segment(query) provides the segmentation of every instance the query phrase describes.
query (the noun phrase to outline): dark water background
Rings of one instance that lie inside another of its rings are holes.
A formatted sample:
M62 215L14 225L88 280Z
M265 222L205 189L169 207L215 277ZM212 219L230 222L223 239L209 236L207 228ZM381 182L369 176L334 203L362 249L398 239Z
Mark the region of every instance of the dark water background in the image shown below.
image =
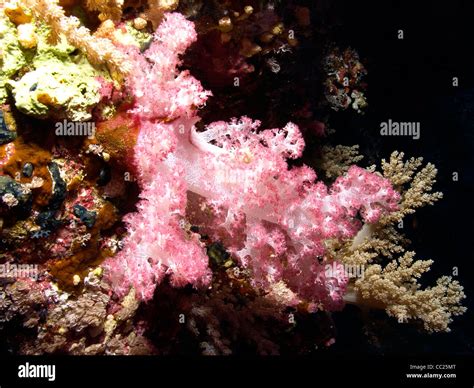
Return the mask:
M359 310L349 307L334 316L338 330L337 342L329 352L358 354L362 352L384 354L410 353L473 354L474 292L473 237L474 167L474 54L473 50L474 24L472 20L474 4L466 1L433 2L408 1L334 1L326 5L340 25L335 35L336 42L340 47L351 46L358 51L368 70L367 80L369 108L364 116L357 116L349 112L335 115L330 119L336 131L334 144L359 144L368 164L376 163L383 157L387 158L393 150L404 151L407 156L423 156L426 162L433 162L439 170L435 189L444 192L444 198L434 205L419 210L416 215L405 220L405 229L418 258L435 260L430 275L424 275L430 281L443 274L451 275L453 266L459 267L458 280L464 285L467 298L464 303L469 309L467 313L453 321L451 334L422 334L413 327L385 321L375 313L369 313L369 318L376 321L380 318L385 328L364 326L365 318ZM378 135L380 123L389 119L397 121L421 121L421 139L413 140L409 137L382 137ZM459 77L459 88L452 87L452 77ZM404 40L397 40L398 29L404 29ZM452 172L459 172L459 182L452 182ZM374 333L374 341L368 341Z

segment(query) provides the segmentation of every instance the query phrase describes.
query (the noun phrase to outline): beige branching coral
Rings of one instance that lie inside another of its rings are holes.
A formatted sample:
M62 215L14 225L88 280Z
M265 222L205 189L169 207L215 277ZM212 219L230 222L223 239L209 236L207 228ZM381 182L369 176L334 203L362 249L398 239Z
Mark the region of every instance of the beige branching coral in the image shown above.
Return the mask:
M410 319L422 319L426 331L450 331L448 326L452 321L452 316L462 314L466 309L459 305L464 297L463 288L459 283L446 276L439 278L435 286L421 289L417 282L423 273L428 272L433 261L429 260L420 260L414 261L415 252L406 252L397 260L392 261L384 269L379 265L370 265L365 271L363 279L358 279L355 283L355 289L360 293L362 302L367 304L371 303L384 305L388 315L396 317L401 323Z
M346 173L350 166L358 162L363 159L363 156L359 154L359 145L350 146L338 145L334 147L330 146L324 146L322 149L322 155L320 163L321 170L324 171L327 178L335 178Z
M143 16L148 20L152 22L154 28L157 28L163 16L164 12L168 12L173 11L177 8L179 4L179 0L147 0L148 6L146 11Z
M423 158L412 158L403 162L404 153L395 151L391 156L389 162L382 160L382 167L383 175L391 181L393 185L401 191L402 196L399 211L391 213L382 220L382 223L398 222L406 215L414 213L417 208L432 204L443 197L442 192L431 192L436 179L437 170L433 164L429 163L421 169ZM410 186L405 190L406 185Z
M364 265L364 276L354 281L345 297L346 302L382 308L390 315L402 322L412 319L422 320L426 330L431 332L448 331L453 316L462 314L466 309L460 305L465 296L461 285L450 277L445 276L438 279L435 286L422 289L416 281L431 268L432 260L415 260L415 252L405 251L405 247L409 242L397 229L394 224L400 222L406 215L414 213L417 208L432 204L443 196L441 192L432 192L437 172L436 168L431 164L422 167L422 158L412 158L407 161L403 161L404 153L393 152L389 162L382 161L383 175L391 181L401 194L400 209L372 225L366 224L353 241L331 248L331 255L339 258L347 265ZM392 258L399 256L398 261ZM387 265L382 265L390 260Z
M124 54L118 50L109 39L93 36L88 28L82 26L78 18L73 16L66 16L63 8L59 5L57 0L20 0L20 4L27 9L31 10L34 16L51 27L52 31L55 36L64 35L70 44L76 47L85 53L90 61L95 64L107 64L113 72L126 73L130 70L130 66Z
M351 243L347 243L342 247L336 247L337 256L343 256L345 262L351 265L364 265L370 262L377 257L383 257L391 259L396 255L404 252L404 248L410 241L403 236L398 230L391 225L383 226L366 224Z

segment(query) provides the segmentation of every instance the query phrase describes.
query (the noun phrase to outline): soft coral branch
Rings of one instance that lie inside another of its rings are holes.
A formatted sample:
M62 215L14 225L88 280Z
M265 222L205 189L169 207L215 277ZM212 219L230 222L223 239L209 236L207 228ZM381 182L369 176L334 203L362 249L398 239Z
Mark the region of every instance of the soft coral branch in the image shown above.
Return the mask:
M325 270L327 262L319 263L317 258L325 255L325 241L331 239L346 239L354 237L363 224L356 218L359 214L364 222L375 222L384 214L396 210L399 196L386 179L356 166L351 167L345 176L339 177L330 188L317 181L315 172L307 166L288 168L287 159L300 157L305 144L298 127L290 123L282 129L270 129L259 131L260 122L244 117L228 122L218 122L208 125L203 133L194 129L188 134L179 135L176 149L164 162L171 171L178 161L185 167L185 178L189 190L206 198L208 207L216 214L207 221L201 218L201 226L218 240L227 234L226 245L244 267L250 270L253 284L269 291L278 283L283 282L302 298L331 309L341 307L347 278L342 271L334 271L328 278Z
M153 296L154 289L167 273L171 278L171 282L178 287L189 283L198 286L205 284L209 281L208 259L195 234L185 231L182 224L186 206L186 183L182 178L183 174L182 167L178 161L172 169L165 168L162 162L175 149L177 141L176 134L183 127L189 127L197 120L194 116L193 107L204 102L208 94L188 72L178 72L179 57L197 37L192 24L179 14L168 14L154 35L154 41L144 56L134 47L125 48L134 64L134 70L127 80L127 86L134 99L134 108L131 112L137 119L140 126L140 131L134 150L135 167L139 174L139 182L142 189L137 213L130 214L124 219L128 226L128 235L125 240L125 248L112 260L107 263L110 275L118 293L123 295L127 293L130 286L134 287L139 297L145 301Z
M357 218L359 214L364 222L376 222L381 215L397 209L398 196L387 180L366 170L353 166L329 188L317 181L315 172L307 166L289 168L286 159L301 157L305 144L299 128L290 122L282 129L260 130L260 122L244 117L226 122L220 121L208 125L204 132L197 132L194 125L198 119L194 109L203 104L209 94L187 71L178 72L179 57L197 37L192 24L179 14L168 14L157 30L150 48L143 55L134 47L125 48L135 65L126 83L134 99L133 113L141 126L135 149L135 163L142 191L137 213L127 216L128 234L125 240L125 248L109 264L116 288L123 293L133 284L142 300L151 298L155 285L170 273L172 283L178 286L190 283L196 286L207 284L210 278L206 255L195 234L185 230L179 222L184 219L193 193L205 198L206 205L215 215L202 223L215 237L220 233L229 234L228 248L251 273L253 285L268 292L287 287L293 302L304 299L328 309L340 308L347 280L341 265L335 262L330 273L326 271L325 261L317 261L325 255L325 241L329 239L344 239L353 237L363 224ZM195 212L203 211L195 205Z

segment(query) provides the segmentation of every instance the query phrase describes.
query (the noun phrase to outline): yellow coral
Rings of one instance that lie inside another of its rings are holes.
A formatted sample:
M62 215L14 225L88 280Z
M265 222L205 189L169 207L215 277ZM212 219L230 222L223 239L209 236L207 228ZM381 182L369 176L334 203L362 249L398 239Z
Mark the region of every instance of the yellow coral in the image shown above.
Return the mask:
M144 19L140 17L133 19L133 25L137 30L141 30L145 28L147 25L147 21Z

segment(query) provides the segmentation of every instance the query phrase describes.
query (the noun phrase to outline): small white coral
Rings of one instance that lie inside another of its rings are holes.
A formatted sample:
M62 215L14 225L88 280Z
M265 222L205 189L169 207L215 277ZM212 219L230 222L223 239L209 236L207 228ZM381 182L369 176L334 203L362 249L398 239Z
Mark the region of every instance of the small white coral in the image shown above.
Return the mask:
M34 24L30 23L24 23L26 24L21 24L17 27L18 33L18 40L20 44L23 48L30 49L36 47L38 40L37 36L35 32L35 28Z
M2 196L2 201L9 207L13 207L17 206L19 202L18 201L13 194L9 193L7 193Z

